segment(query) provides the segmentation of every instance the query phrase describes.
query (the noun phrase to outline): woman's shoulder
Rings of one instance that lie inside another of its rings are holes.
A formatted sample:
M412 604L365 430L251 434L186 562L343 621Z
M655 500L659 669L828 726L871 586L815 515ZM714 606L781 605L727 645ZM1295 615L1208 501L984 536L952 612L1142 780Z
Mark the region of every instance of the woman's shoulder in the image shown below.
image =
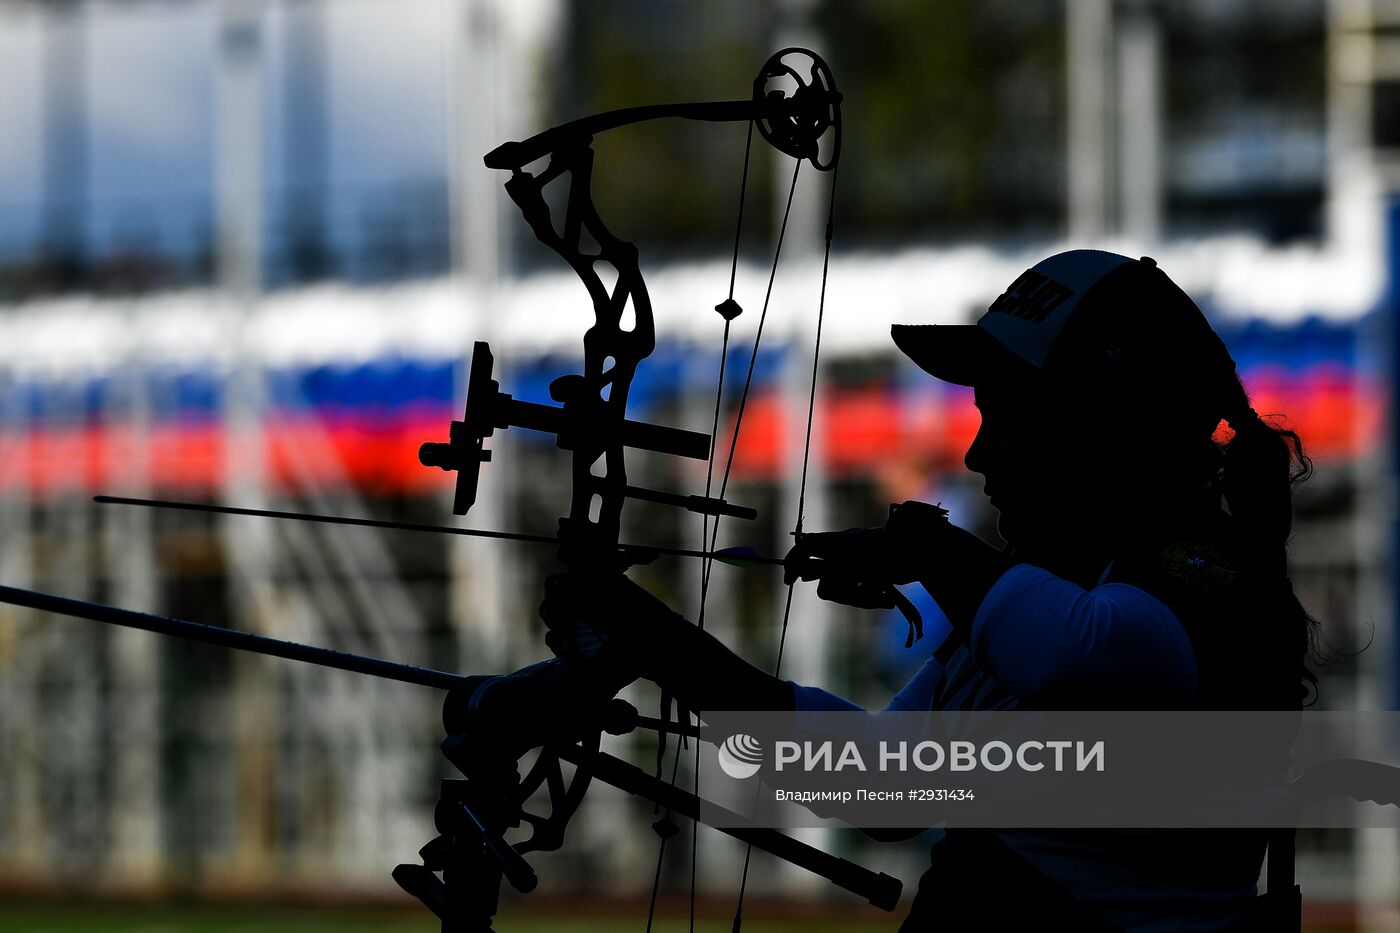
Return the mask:
M1287 627L1279 623L1286 615L1287 588L1258 570L1229 513L1219 512L1193 515L1152 536L1145 536L1127 550L1113 579L1142 588L1172 608L1191 641L1201 679L1196 704L1214 707L1289 708L1296 690L1296 664Z
M1131 538L1114 558L1105 582L1119 582L1137 586L1165 602L1179 614L1193 615L1202 609L1239 596L1249 584L1247 570L1230 516L1222 510L1184 515L1161 528L1143 530Z

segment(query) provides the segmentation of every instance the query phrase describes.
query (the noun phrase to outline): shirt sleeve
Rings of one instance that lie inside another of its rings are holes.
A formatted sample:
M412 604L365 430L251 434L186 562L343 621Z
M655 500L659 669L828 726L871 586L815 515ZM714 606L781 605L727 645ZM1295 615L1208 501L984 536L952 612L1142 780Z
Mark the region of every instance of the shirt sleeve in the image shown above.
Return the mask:
M927 711L931 709L933 696L944 673L944 664L933 654L921 667L910 680L891 700L885 708L885 712L896 711Z
M1131 583L1106 583L1087 590L1034 565L1020 564L1007 571L989 590L973 620L970 644L976 663L1024 702L1034 703L1066 698L1115 697L1157 704L1182 704L1196 691L1198 672L1190 639L1170 606Z
M847 699L820 688L801 685L790 681L794 694L796 710L804 712L849 711L864 711L864 708Z
M882 712L929 711L932 706L932 698L944 671L944 664L935 656L931 656L910 680L890 701ZM820 688L802 685L789 681L795 697L795 708L802 712L859 711L864 709L852 701Z

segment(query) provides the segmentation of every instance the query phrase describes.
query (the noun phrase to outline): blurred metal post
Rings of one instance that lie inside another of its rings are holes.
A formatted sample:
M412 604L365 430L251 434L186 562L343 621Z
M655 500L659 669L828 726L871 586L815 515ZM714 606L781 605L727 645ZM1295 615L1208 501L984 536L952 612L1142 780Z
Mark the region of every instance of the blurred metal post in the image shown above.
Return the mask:
M1358 339L1358 379L1369 373L1385 373L1389 400L1386 430L1390 443L1376 443L1376 438L1358 438L1354 450L1373 452L1357 457L1352 465L1359 502L1366 504L1356 512L1357 572L1356 631L1372 630L1371 642L1359 658L1352 709L1396 709L1400 674L1400 617L1396 581L1400 579L1400 515L1396 515L1400 494L1400 396L1400 196L1392 195L1388 202L1377 198L1372 208L1387 220L1387 284L1379 313L1362 322ZM1353 830L1355 896L1359 910L1358 929L1364 931L1394 930L1400 923L1400 834L1391 829L1362 828ZM1358 397L1373 390L1368 386L1360 386ZM1371 736L1381 746L1387 737Z
M39 636L40 650L33 655L39 688L52 691L40 706L43 728L34 731L32 744L42 758L42 784L39 790L40 819L47 822L50 850L72 853L58 869L70 877L93 871L100 861L104 816L103 761L98 744L103 724L102 699L98 683L107 636L94 632L60 634L56 631ZM58 0L44 5L43 90L43 245L53 286L70 290L84 278L87 194L86 55L90 7L81 0ZM90 502L67 489L46 505L43 556L36 562L39 575L51 585L81 596L92 586ZM45 385L43 418L50 419L62 436L84 423L87 414L82 375L64 374ZM68 458L77 463L86 451L81 441L68 442Z
M263 372L251 324L262 285L262 239L264 190L262 164L263 115L262 36L264 5L259 0L222 0L221 38L218 81L216 209L218 273L229 329L229 359L224 401L224 500L257 507L265 505L265 456L262 423L264 403ZM234 737L234 873L246 875L268 864L272 806L268 789L275 785L267 729L278 720L272 713L270 692L254 684L262 660L234 655L231 697L236 698L228 718ZM223 532L230 570L230 596L235 624L249 632L271 631L271 569L275 564L271 523L227 521Z
M469 316L471 339L492 342L498 364L497 379L508 385L504 372L510 364L509 350L499 345L501 246L501 179L482 164L482 156L501 141L501 70L504 62L517 62L515 49L502 56L499 46L506 35L495 0L456 0L448 6L451 42L448 139L452 158L448 171L453 262L464 314ZM512 647L518 643L524 620L507 618L505 594L511 591L509 562L502 542L461 538L449 542L449 619L457 634L458 669L480 672L512 668ZM510 478L518 472L508 466L485 471L485 488L472 509L472 527L501 529L513 489ZM453 398L459 406L467 391L469 345L458 348ZM509 432L500 432L491 440L496 462L508 465L513 462Z
M1326 227L1328 247L1337 253L1364 256L1378 254L1384 239L1383 219L1377 205L1383 193L1372 144L1371 118L1376 56L1371 0L1329 0L1327 27L1327 183Z
M46 817L54 822L55 838L73 854L62 868L75 874L92 870L100 863L104 823L109 812L104 806L105 763L98 744L106 718L99 684L109 633L83 632L48 636L54 649L44 665L58 690L43 711L48 758ZM58 287L71 288L84 282L88 164L87 129L87 58L92 6L80 0L62 0L48 4L45 58L45 245ZM61 592L87 596L93 586L92 505L75 489L47 504L49 560L43 572ZM89 417L84 374L71 373L51 384L49 415L62 431L72 431ZM81 442L73 443L74 463L84 453Z
M49 868L45 858L49 831L43 808L46 757L41 747L42 725L40 674L47 636L31 613L15 606L0 607L0 855L20 873L38 875ZM0 579L23 588L32 588L35 571L34 507L31 391L38 387L38 373L7 367L0 371L0 434L5 440L0 455ZM13 28L18 18L15 9L0 10L3 28ZM53 145L46 137L45 149Z
M1066 52L1068 145L1067 149L1068 233L1075 246L1087 246L1102 238L1108 229L1110 152L1108 118L1112 23L1111 0L1067 0L1067 47Z
M784 554L793 542L788 534L795 526L801 497L804 530L821 531L830 529L828 491L822 420L825 395L822 373L813 368L825 223L832 176L803 163L792 205L780 266L781 281L776 285L773 312L781 317L784 305L793 309L788 330L781 384L785 438L785 487L779 501L782 514L777 524L781 537L772 553ZM816 598L814 586L797 584L792 596L792 607L779 676L799 683L830 687L831 640L834 636L832 605ZM781 0L775 34L775 48L802 47L825 53L824 43L813 22L816 0ZM779 229L795 161L773 151L775 230ZM822 891L822 880L785 862L777 866L785 891L813 895ZM827 828L794 831L796 837L818 848L829 849L833 836ZM774 574L780 607L788 596L780 578ZM809 409L813 420L810 450L806 444Z
M1400 42L1393 38L1400 23L1400 3L1395 0L1328 0L1327 130L1328 134L1328 248L1339 256L1384 262L1386 286L1379 312L1368 326L1378 341L1361 341L1359 372L1385 373L1389 400L1388 444L1374 445L1375 453L1355 463L1357 489L1367 507L1358 511L1358 631L1364 631L1377 617L1388 622L1374 628L1374 643L1360 656L1353 709L1395 708L1400 702L1400 645L1396 582L1400 575L1400 450L1396 400L1400 398L1400 196L1400 151L1382 149L1375 136L1376 86L1400 82ZM1354 881L1360 930L1393 930L1400 921L1400 840L1394 830L1361 829L1353 831L1355 861ZM1374 369L1364 365L1366 354L1379 355Z
M288 0L285 4L285 28L283 90L283 171L285 188L282 209L286 212L287 248L293 282L316 280L331 272L325 213L327 197L326 20L326 0Z
M1117 37L1118 91L1118 170L1121 231L1143 248L1150 248L1160 239L1162 206L1162 175L1161 171L1163 98L1161 84L1161 40L1158 8L1154 0L1130 0L1124 4Z
M108 634L108 654L113 688L106 712L114 744L111 777L111 843L118 874L125 883L146 886L158 881L161 868L163 812L160 805L161 701L159 659L164 646L144 632L119 627ZM151 495L150 368L140 342L140 301L128 300L121 307L130 341L105 414L115 455L109 457L109 471L104 487L138 497ZM116 605L151 612L160 612L153 533L154 513L143 509L109 509L99 512L103 524L104 566Z
M46 638L42 628L34 638L32 614L10 606L0 608L0 775L5 783L0 800L0 847L10 864L37 873L48 867L44 863L46 829L41 797L45 783L44 757L39 747L42 717L40 711L39 665L35 661ZM0 426L9 440L0 463L0 475L5 475L4 495L0 502L0 578L19 587L32 588L35 548L29 435L31 428L30 402L20 375L8 370L0 376Z
M88 184L86 103L87 99L87 6L80 0L52 0L44 5L46 34L43 55L43 247L61 286L70 287L79 282L85 261L85 228Z
M216 180L217 278L222 291L246 314L262 288L262 230L263 218L262 123L262 19L263 4L255 0L221 0L220 58L217 82L216 149Z

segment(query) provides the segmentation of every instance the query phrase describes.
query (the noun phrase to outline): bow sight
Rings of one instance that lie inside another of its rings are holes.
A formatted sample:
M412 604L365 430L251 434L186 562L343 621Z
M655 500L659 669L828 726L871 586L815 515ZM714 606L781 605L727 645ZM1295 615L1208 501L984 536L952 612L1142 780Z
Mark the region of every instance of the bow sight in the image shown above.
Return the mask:
M616 445L705 461L709 457L711 436L701 433L625 419L614 430L608 425L603 407L590 398L583 376L573 375L557 377L550 386L551 397L564 404L559 407L517 400L499 390L499 383L492 378L494 361L487 342L474 343L464 419L450 423L448 443L427 442L420 446L419 459L423 465L457 473L453 507L454 514L465 515L476 501L480 464L491 461L491 453L483 444L499 428L520 427L555 435L558 448L570 451ZM757 518L757 511L702 496L672 494L626 485L617 490L608 490L606 477L590 477L591 484L598 493L616 492L628 498L681 507L696 513L748 519Z

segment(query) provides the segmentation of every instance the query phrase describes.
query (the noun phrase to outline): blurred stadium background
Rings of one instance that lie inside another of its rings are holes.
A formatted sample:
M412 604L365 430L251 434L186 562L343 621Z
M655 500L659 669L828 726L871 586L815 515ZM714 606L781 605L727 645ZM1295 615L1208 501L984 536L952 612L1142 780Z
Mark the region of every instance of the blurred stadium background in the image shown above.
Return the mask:
M449 518L450 477L418 466L415 449L459 416L469 342L490 339L505 392L544 402L549 379L572 368L590 312L576 280L535 243L479 157L498 143L595 110L660 101L741 98L772 49L805 43L827 55L847 103L807 528L875 523L890 500L941 499L958 522L992 534L979 486L960 464L977 422L967 393L934 384L892 352L889 322L969 322L1023 267L1070 244L1151 255L1200 302L1233 349L1260 410L1288 415L1318 463L1299 499L1294 576L1331 649L1317 701L1326 709L1397 707L1395 323L1400 254L1400 3L1395 0L789 0L701 2L613 0L2 0L0 29L0 581L470 673L504 671L547 656L535 610L549 548L95 506L93 493L196 499L430 522ZM0 607L0 929L435 928L388 876L427 839L441 763L436 692ZM634 417L708 431L737 194L745 128L663 122L600 136L594 185L605 222L640 246L662 341L634 388ZM809 174L799 189L730 497L764 512L756 527L725 526L730 541L782 553L796 497L825 191ZM648 806L595 787L561 853L537 859L543 890L501 910L548 930L641 923L656 849ZM783 674L879 705L920 660L899 622L828 606L799 591ZM1298 862L1310 929L1400 929L1400 842L1392 832L1304 832ZM567 463L547 440L498 434L469 525L551 533L565 497ZM783 928L890 928L891 920L767 859L755 858L750 915ZM775 654L780 581L763 572L717 569L708 615L714 630L762 664ZM758 148L737 295L736 348L752 340L788 169ZM728 925L741 847L702 832L697 870L706 925ZM916 883L928 841L880 847L852 833L828 832L820 844ZM699 520L636 508L629 538L698 547ZM636 573L680 608L696 604L699 567L659 564ZM671 846L662 881L671 915L684 915L690 846ZM703 474L637 458L645 485L697 489ZM613 748L646 764L655 746L625 736Z

